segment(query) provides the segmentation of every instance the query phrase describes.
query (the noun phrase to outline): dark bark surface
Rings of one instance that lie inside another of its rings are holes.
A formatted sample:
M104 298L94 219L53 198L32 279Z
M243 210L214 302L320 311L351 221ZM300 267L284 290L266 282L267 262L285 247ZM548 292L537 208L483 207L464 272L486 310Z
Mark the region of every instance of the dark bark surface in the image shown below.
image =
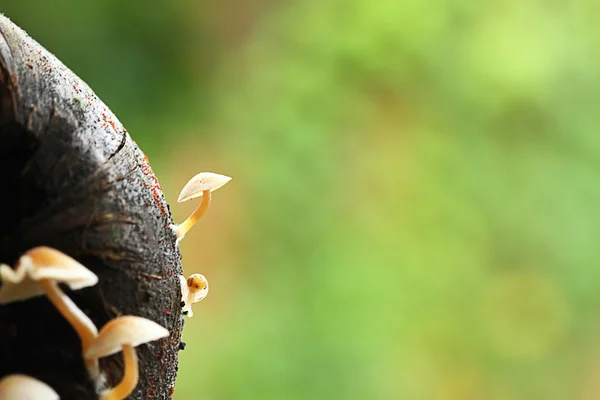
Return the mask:
M13 265L20 255L32 247L43 245L54 247L75 258L99 276L99 284L68 294L99 328L112 318L121 315L138 315L155 321L170 331L171 337L137 348L140 361L140 383L131 398L170 399L175 380L182 325L178 275L182 273L180 254L173 234L167 226L172 222L169 208L146 158L114 115L95 95L89 87L52 55L6 18L0 14L0 211L0 263ZM27 301L0 306L0 377L13 373L28 374L50 384L63 399L93 399L98 398L84 368L78 336L44 296ZM122 375L122 359L120 354L101 360L101 367L111 384L117 384Z

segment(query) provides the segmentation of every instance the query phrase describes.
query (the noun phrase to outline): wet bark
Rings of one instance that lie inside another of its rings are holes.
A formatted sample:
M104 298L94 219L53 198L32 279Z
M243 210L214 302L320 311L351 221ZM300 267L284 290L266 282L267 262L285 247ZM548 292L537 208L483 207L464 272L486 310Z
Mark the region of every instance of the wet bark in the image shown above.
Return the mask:
M170 399L175 380L182 325L178 274L182 274L181 257L174 236L168 225L172 223L170 211L157 180L144 155L118 120L89 87L57 59L5 17L0 15L0 209L0 263L13 265L22 253L35 246L44 245L54 247L75 258L99 276L99 284L76 292L64 290L99 328L112 318L121 315L138 315L152 320L169 329L171 337L138 347L140 365L140 383L131 398ZM79 340L74 331L43 296L23 302L0 306L0 377L13 373L25 373L46 382L58 392L62 399L93 399L98 398L84 368ZM121 354L100 360L110 384L117 384L123 372Z

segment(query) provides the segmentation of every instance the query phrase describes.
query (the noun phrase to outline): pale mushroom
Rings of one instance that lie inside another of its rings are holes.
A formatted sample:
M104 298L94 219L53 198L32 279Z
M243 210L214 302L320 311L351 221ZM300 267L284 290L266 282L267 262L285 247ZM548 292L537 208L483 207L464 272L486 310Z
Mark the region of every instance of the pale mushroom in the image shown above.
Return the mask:
M43 382L26 375L16 374L5 376L0 382L0 399L5 400L25 400L29 399L42 400L59 400L59 396L50 386Z
M174 231L177 237L178 243L185 235L197 222L207 210L210 204L211 198L211 192L217 190L233 178L227 176L209 172L202 172L191 178L182 190L178 198L178 202L184 202L197 197L202 197L202 202L190 216L182 223L178 225L172 225L171 227Z
M0 289L0 304L22 301L45 294L57 309L76 331L80 338L83 352L88 348L97 335L97 329L93 323L60 288L58 283L65 283L72 291L95 285L99 281L97 276L75 260L61 252L51 248L42 246L34 248L23 255L19 260L15 270L6 265L0 265L0 277L3 283ZM90 363L86 359L86 365L94 378L98 375L97 364Z
M118 385L102 394L101 400L120 400L125 398L131 394L137 385L139 376L137 355L135 347L141 344L153 341L165 337L169 335L169 331L153 321L141 317L133 316L123 316L112 320L105 325L100 331L95 341L88 349L85 354L86 359L96 359L104 357L123 351L124 363L124 374L122 380Z
M188 317L193 317L192 304L199 302L207 296L209 289L208 281L202 274L193 274L186 280L181 274L179 277L181 285L182 296L182 300L184 304L182 311L187 313Z

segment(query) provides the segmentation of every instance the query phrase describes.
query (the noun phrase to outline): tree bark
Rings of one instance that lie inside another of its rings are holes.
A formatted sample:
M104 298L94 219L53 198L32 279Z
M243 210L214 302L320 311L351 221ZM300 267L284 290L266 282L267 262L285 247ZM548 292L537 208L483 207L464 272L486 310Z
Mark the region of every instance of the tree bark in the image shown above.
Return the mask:
M137 347L139 357L140 381L131 398L170 399L175 381L183 320L181 316L181 294L177 275L182 274L181 258L176 239L169 226L172 222L169 207L147 159L115 116L87 85L57 59L4 16L0 15L0 208L0 263L14 265L20 255L36 246L45 245L58 249L76 259L99 276L99 283L95 286L74 292L64 289L99 329L111 319L121 315L138 315L155 321L170 331L170 338ZM44 296L26 301L0 306L0 377L13 373L24 373L48 383L64 399L96 399L97 395L84 367L79 340L75 332ZM118 354L101 360L100 365L112 387L119 382L123 373L122 356Z

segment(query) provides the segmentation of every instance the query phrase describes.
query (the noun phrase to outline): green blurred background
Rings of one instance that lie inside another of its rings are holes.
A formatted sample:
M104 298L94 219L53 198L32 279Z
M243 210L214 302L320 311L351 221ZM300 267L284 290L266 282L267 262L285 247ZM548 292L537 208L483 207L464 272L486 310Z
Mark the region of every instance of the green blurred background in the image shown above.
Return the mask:
M197 204L176 204L177 193L193 174L205 170L229 174L235 180L215 194L212 208L181 244L186 274L204 273L210 281L211 291L186 324L180 370L175 393L176 400L295 399L600 399L600 250L595 242L600 235L600 2L593 0L556 1L380 0L284 1L280 0L164 1L1 0L0 9L76 72L111 107L149 157L171 203L175 220L182 221Z

